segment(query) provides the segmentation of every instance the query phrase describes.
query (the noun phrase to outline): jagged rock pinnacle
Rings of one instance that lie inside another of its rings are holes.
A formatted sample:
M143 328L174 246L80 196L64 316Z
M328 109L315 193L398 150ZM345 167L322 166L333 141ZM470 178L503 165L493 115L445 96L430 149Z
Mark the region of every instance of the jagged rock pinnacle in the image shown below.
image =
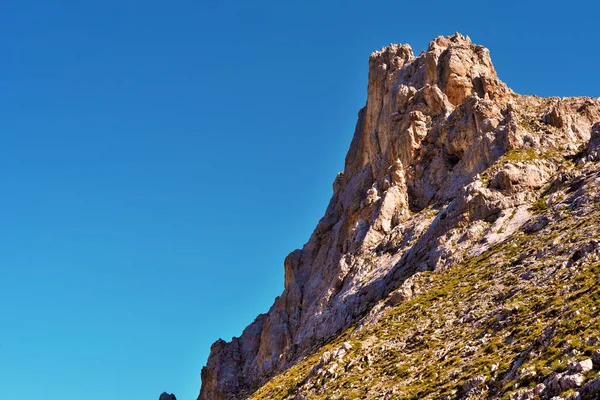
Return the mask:
M267 313L260 315L232 342L218 341L212 346L206 367L202 371L202 385L199 400L242 399L276 374L287 369L321 343L353 324L380 300L395 290L415 272L446 268L469 254L481 252L521 226L529 215L527 205L535 199L532 191L547 183L560 166L550 160L540 159L495 165L506 152L543 147L555 149L563 154L574 154L593 137L588 152L590 158L598 157L598 124L592 131L592 125L600 119L600 100L587 98L547 99L517 95L499 80L486 48L472 43L468 36L455 35L433 39L426 52L415 57L410 46L392 44L370 55L366 106L361 110L343 171L335 178L333 195L325 214L304 247L289 254L285 261L285 290ZM485 234L483 221L490 218L506 218L510 209L511 221L501 234ZM471 226L467 233L457 236L456 227ZM407 289L393 298L401 300L413 292ZM438 210L439 216L434 219L428 217L427 209Z

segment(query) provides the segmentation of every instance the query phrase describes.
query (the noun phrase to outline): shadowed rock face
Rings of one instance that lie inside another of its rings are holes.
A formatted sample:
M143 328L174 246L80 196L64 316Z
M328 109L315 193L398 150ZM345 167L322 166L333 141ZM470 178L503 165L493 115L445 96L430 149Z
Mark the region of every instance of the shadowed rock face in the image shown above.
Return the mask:
M322 343L357 321L380 300L392 292L417 271L447 268L467 255L479 254L520 227L529 218L528 205L537 199L532 194L560 171L560 163L547 155L550 150L566 155L573 155L592 138L587 151L589 159L598 157L598 125L593 126L600 118L600 101L591 98L551 99L516 95L498 79L487 49L472 43L468 37L457 34L450 37L438 37L430 43L427 51L415 58L409 45L391 45L370 55L367 105L359 112L357 125L343 170L333 183L333 195L324 216L303 248L290 253L285 260L285 290L267 313L261 315L230 343L220 340L213 344L207 364L201 373L202 385L199 400L243 398L276 374L285 370ZM490 234L483 225L498 220L506 224L502 233ZM456 227L469 227L467 234L457 238Z

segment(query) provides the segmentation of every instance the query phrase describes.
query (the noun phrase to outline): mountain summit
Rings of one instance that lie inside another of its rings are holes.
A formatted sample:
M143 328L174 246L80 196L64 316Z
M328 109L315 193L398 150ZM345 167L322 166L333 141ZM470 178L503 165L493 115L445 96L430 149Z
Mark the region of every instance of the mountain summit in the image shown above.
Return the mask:
M335 178L330 204L306 245L285 258L285 289L266 314L259 315L237 339L215 342L203 371L199 400L262 398L302 399L395 398L547 398L561 394L584 397L600 387L597 370L600 359L600 325L595 304L600 305L597 281L600 271L600 206L600 100L586 97L557 98L517 95L499 80L487 50L461 34L433 39L426 51L415 57L409 45L390 45L370 55L367 104L361 109L343 171Z

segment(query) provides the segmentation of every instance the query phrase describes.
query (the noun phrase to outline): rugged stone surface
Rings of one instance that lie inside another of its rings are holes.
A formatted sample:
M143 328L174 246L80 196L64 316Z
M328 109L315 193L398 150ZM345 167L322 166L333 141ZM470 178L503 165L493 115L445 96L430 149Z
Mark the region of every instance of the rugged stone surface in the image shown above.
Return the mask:
M174 394L169 394L165 392L164 392L160 395L159 400L177 400Z
M586 163L582 169L572 162L568 168L573 180L549 182L539 193L547 198L545 209L532 203L530 211L536 214L530 220L547 219L546 225L530 233L519 230L475 256L466 256L463 261L445 269L417 272L401 284L399 288L374 306L360 321L253 393L251 399L432 399L594 399L600 396L600 257L596 251L600 230L600 163ZM487 222L492 228L497 222ZM349 350L341 351L346 343Z
M359 112L356 130L346 158L344 170L335 180L330 204L308 242L301 250L295 250L285 260L285 290L267 313L259 316L241 335L230 342L218 341L212 346L208 362L202 373L200 400L243 399L275 375L284 371L315 351L319 346L364 318L358 326L376 323L385 307L378 302L389 295L388 306L403 303L422 290L422 282L410 276L427 271L443 271L471 257L476 257L510 237L527 222L525 229L530 233L544 230L552 218L532 220L532 214L547 208L555 189L567 182L573 182L572 201L587 201L568 164L572 158L584 166L599 159L600 150L600 100L591 98L545 99L515 94L498 79L487 49L472 43L468 37L457 34L450 37L439 37L431 42L427 51L415 57L409 45L391 45L370 56L367 105ZM481 377L474 377L462 387L464 392L477 391L486 386ZM597 254L596 247L590 244L570 266ZM523 271L524 280L533 280L534 276ZM570 374L567 381L579 381Z

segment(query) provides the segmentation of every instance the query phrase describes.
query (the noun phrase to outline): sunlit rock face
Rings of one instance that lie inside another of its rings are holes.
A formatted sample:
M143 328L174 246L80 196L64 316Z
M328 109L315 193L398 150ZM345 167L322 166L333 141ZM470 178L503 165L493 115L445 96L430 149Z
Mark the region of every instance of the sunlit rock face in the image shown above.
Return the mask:
M563 156L576 155L585 144L589 160L600 157L599 133L600 101L591 98L549 99L517 95L499 80L486 48L472 43L468 37L457 34L433 39L426 51L415 57L409 45L390 45L370 55L366 106L359 111L358 120L343 171L336 177L329 206L305 246L289 254L285 260L285 289L266 314L259 315L239 337L227 342L220 340L213 344L207 364L201 373L202 385L199 400L242 399L275 375L285 370L325 341L356 322L380 300L392 292L416 271L444 269L471 255L480 253L517 229L530 217L529 206L537 198L533 193L560 172L560 163L550 156L555 153ZM507 221L502 233L492 233L487 225L495 220Z

